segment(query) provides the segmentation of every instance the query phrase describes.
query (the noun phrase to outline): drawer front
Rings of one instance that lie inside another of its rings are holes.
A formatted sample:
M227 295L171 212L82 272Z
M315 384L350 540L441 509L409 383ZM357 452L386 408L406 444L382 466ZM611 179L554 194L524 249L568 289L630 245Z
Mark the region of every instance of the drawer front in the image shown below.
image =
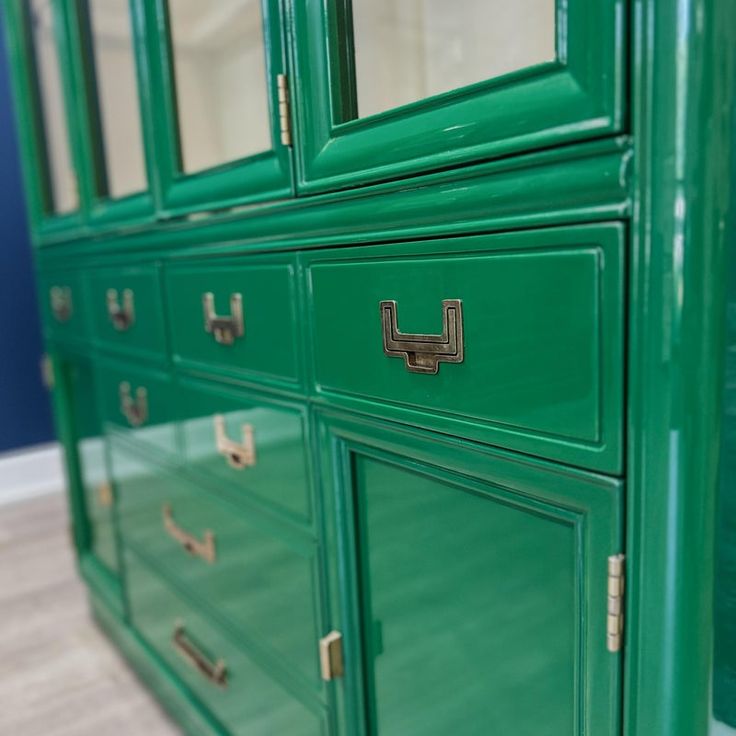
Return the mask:
M41 313L46 334L55 339L85 340L89 332L86 295L80 274L76 272L66 271L40 275L39 280L39 296Z
M99 361L98 366L98 390L104 420L108 428L143 446L149 452L163 452L173 458L179 451L175 421L177 401L171 376L164 371L143 369L119 362Z
M332 403L573 464L619 473L622 461L624 230L619 224L554 229L336 252L307 256L314 373L316 394Z
M125 543L156 564L167 576L184 589L225 626L237 631L239 640L282 664L291 675L317 690L320 686L318 670L318 643L319 639L316 556L315 544L296 540L271 526L266 526L253 515L245 515L223 499L181 478L166 474L115 446L113 450L114 475L120 500L120 524Z
M307 469L304 409L243 392L233 392L209 383L179 377L177 386L180 408L180 426L183 450L187 469L207 483L214 483L233 492L234 501L243 495L253 498L270 509L287 515L299 521L309 521L311 514L311 494Z
M137 353L144 357L164 360L166 353L166 343L160 277L156 266L131 268L100 269L90 277L88 290L90 303L90 313L94 337L101 343L108 347L125 349L127 353Z
M173 356L176 362L190 368L211 369L227 374L275 385L293 387L299 383L299 371L294 270L292 261L249 259L246 260L171 264L166 271L167 305Z
M248 657L231 638L212 625L208 617L183 597L133 552L126 550L126 573L132 622L139 633L204 704L228 734L250 736L272 736L277 733L292 736L327 736L326 717L318 705L305 706Z

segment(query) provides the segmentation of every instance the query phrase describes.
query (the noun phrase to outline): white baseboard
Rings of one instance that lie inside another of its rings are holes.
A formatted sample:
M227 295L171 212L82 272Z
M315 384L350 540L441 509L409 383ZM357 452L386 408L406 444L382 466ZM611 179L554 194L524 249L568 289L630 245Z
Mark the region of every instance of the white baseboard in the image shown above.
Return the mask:
M0 454L0 506L45 495L63 491L66 484L62 460L61 446L57 443L34 446L17 451Z

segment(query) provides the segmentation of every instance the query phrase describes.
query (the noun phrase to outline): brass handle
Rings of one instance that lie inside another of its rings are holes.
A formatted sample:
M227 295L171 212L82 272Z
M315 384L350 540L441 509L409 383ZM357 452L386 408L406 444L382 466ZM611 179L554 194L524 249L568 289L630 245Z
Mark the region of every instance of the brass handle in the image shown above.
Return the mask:
M54 364L49 354L44 354L41 359L40 365L42 382L44 386L47 390L52 390L55 386L55 377Z
M108 316L114 328L119 331L127 331L135 323L134 298L134 294L132 290L128 289L124 289L122 293L122 304L117 290L112 288L107 291L106 297Z
M227 437L224 416L219 414L214 416L214 422L217 452L224 456L231 467L239 470L256 465L256 457L253 426L249 424L242 425L242 445Z
M216 560L216 547L214 534L210 530L205 531L202 540L198 539L178 526L174 519L172 509L170 504L164 504L162 511L163 524L166 531L172 538L178 542L187 553L193 556L200 557L208 563L213 564Z
M148 418L148 398L147 391L144 387L140 387L136 390L135 399L131 393L131 385L127 382L123 382L119 385L120 403L120 410L123 415L131 426L138 427L145 423Z
M112 487L109 482L102 482L97 488L97 498L99 506L106 508L113 506L114 497Z
M402 357L409 372L429 374L438 374L439 362L462 363L464 358L463 317L461 300L449 299L442 301L442 333L438 335L434 334L418 334L402 333L398 327L397 302L392 300L380 301L380 307L384 353L391 357Z
M214 293L204 293L202 298L205 332L212 333L217 343L225 345L232 345L237 338L244 336L244 323L242 301L242 296L239 292L230 295L230 316L220 316L215 313Z
M53 286L49 291L51 310L53 315L56 320L61 323L68 322L73 315L73 304L71 288L67 286Z
M319 641L320 664L321 676L324 681L330 681L344 676L343 636L340 632L333 630Z
M219 658L213 663L204 653L189 637L186 632L185 624L178 620L174 626L171 642L173 647L183 658L189 664L201 674L208 681L221 688L226 688L228 683L228 673L225 661Z

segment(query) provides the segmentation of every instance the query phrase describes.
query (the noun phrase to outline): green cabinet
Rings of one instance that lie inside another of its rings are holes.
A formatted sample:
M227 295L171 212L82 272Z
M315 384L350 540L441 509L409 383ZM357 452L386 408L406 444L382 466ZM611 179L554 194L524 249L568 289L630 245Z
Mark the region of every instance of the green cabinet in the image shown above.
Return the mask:
M607 585L608 558L621 548L623 491L621 483L509 456L461 448L456 442L330 415L321 424L324 468L336 468L327 488L335 526L334 582L340 593L333 597L333 624L345 631L344 701L351 733L411 736L500 733L566 735L584 733L618 735L620 657L607 652L606 601L598 592Z

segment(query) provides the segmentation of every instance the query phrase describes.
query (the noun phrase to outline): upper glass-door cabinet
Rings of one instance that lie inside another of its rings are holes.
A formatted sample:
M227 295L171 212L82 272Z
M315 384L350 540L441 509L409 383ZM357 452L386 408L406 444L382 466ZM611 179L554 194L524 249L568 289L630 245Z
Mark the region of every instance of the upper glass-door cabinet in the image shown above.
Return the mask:
M401 177L406 175L526 151L621 131L623 123L624 0L357 0L306 0L294 3L297 80L297 114L300 149L300 192L322 191Z
M163 212L170 215L199 210L218 209L292 195L290 141L281 132L278 101L286 69L283 16L280 0L220 0L211 3L200 0L152 0L146 3L154 90L157 163L161 179Z
M81 190L79 173L82 167L78 131L72 124L74 103L74 85L69 73L69 39L64 0L8 0L3 5L12 76L16 99L17 117L27 182L27 204L36 240L66 234L81 226L85 195Z

